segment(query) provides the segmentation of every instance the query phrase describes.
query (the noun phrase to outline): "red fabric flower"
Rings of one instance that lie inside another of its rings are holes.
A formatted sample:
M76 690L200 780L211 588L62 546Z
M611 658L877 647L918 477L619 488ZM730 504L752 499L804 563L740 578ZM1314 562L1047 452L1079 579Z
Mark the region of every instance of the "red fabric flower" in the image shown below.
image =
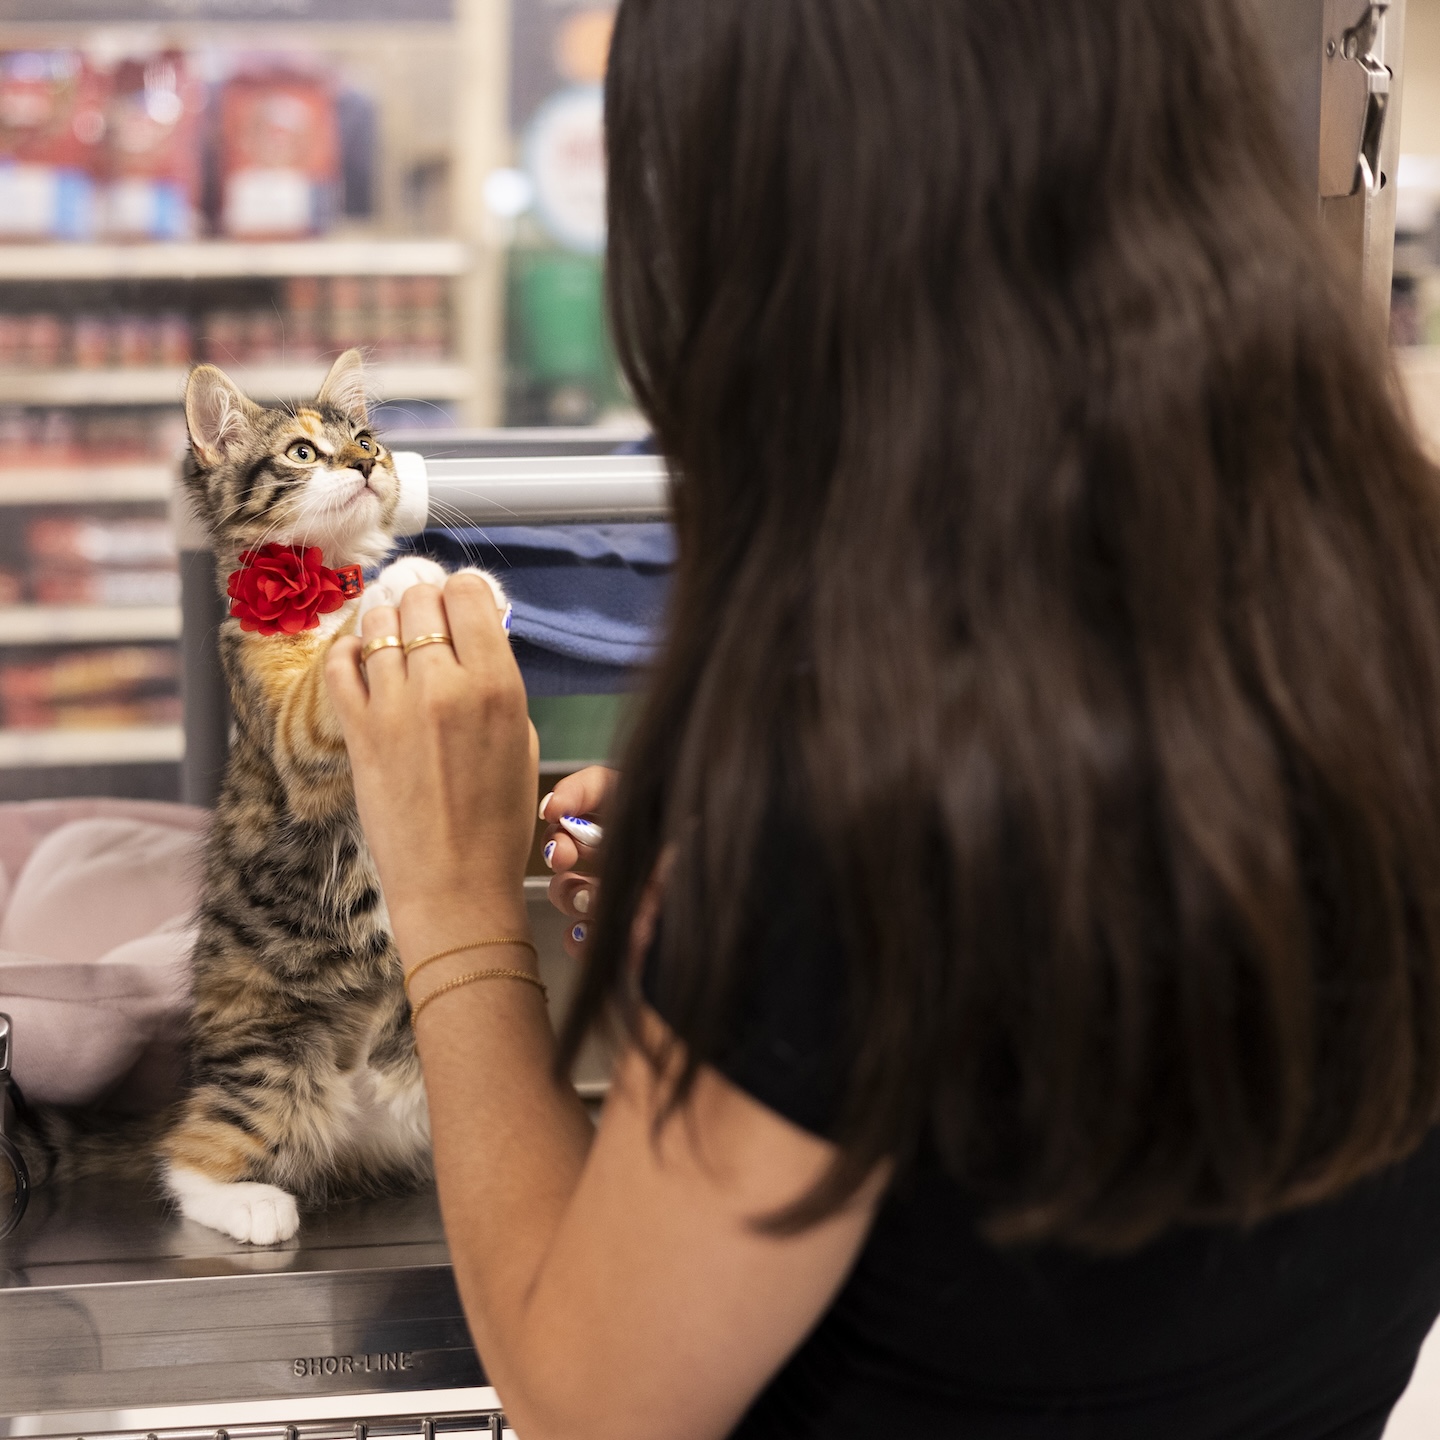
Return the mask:
M227 591L231 601L230 614L239 620L242 630L267 635L283 634L292 635L317 627L321 616L339 610L348 597L342 575L324 565L322 548L267 544L257 552L246 552L240 556L241 568L230 575Z

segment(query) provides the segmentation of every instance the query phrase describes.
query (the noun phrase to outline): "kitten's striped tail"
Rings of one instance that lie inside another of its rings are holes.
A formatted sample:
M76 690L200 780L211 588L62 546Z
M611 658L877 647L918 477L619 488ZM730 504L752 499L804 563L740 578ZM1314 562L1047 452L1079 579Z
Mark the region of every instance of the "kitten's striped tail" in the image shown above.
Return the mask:
M33 1186L97 1177L148 1180L157 1172L159 1141L174 1122L174 1109L142 1115L123 1115L46 1105L29 1105L20 1116L15 1139L25 1159Z

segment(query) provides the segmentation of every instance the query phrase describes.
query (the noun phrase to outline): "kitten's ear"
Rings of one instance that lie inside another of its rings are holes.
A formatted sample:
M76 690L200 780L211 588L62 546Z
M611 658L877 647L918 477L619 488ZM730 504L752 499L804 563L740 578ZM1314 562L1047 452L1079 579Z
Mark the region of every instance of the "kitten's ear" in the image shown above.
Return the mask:
M332 407L357 424L369 424L364 357L358 349L350 349L343 353L334 363L317 397L316 405Z
M211 365L199 365L191 372L187 384L185 399L186 422L192 447L202 464L209 465L218 461L228 447L247 433L262 410L245 396L221 370Z

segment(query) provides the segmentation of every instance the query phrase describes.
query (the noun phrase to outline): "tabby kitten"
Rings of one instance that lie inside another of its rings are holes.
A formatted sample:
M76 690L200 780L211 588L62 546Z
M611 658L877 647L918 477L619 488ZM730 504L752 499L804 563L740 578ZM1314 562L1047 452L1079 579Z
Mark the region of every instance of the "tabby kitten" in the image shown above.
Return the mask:
M389 565L365 591L296 634L247 632L234 614L221 627L220 644L235 717L228 771L207 844L189 1027L190 1088L144 1148L183 1215L244 1241L262 1245L288 1240L299 1227L298 1203L408 1186L430 1175L428 1117L396 955L375 870L358 822L345 746L327 695L322 666L334 637L355 631L362 605L393 604L415 582L443 583L446 574L435 562L411 556ZM400 485L391 456L369 427L361 356L353 350L338 359L311 407L261 407L212 365L195 368L187 386L188 491L212 538L222 594L245 556L271 544L321 547L326 567L373 566L391 551ZM55 1173L65 1176L101 1169L104 1140L93 1123L61 1123L53 1114L44 1126Z

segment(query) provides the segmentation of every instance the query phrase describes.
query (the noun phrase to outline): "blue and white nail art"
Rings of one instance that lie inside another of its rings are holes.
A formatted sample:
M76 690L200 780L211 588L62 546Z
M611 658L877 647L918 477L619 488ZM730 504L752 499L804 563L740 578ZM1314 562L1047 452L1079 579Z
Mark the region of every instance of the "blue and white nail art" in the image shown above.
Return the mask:
M511 634L513 622L513 605L507 605L502 623L504 631L507 635Z
M551 866L556 848L556 841L550 840L544 847L542 851L542 857L547 866Z
M566 815L557 823L578 843L591 847L598 846L603 838L603 832L600 826L586 819Z
M572 930L571 935L572 940L577 944L585 942L587 932L587 928L585 924L581 923L577 923Z

